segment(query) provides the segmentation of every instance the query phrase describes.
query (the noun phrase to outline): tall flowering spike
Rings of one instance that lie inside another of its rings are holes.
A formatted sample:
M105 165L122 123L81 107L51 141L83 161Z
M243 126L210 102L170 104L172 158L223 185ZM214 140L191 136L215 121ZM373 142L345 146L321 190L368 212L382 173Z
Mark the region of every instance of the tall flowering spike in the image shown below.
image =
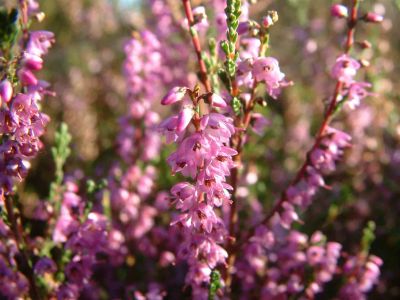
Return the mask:
M181 214L175 218L171 225L179 224L184 238L184 243L180 246L179 257L187 261L190 267L185 281L191 285L193 290L192 295L193 299L203 299L207 297L208 290L207 286L210 282L210 276L214 268L226 263L227 252L221 245L226 237L225 224L215 209L229 203L231 187L225 182L230 174L230 169L235 166L232 157L237 154L237 151L227 146L231 137L235 132L232 119L218 113L205 114L201 116L194 112L199 109L190 104L184 104L179 114L163 122L161 126L168 139L172 133L180 139L174 138L178 143L176 151L169 156L167 160L172 169L173 173L180 173L185 176L193 178L193 182L182 182L173 186L171 190L175 205ZM215 94L207 94L193 100L197 104L200 98L206 99L211 98L210 105L224 107L225 100ZM195 124L195 131L189 130L188 125L192 119Z
M43 66L43 57L48 51L54 42L54 33L47 31L30 31L26 41L20 43L21 47L21 57L16 68L16 74L20 82L15 83L16 89L19 87L24 87L24 89L13 91L13 85L7 80L3 80L0 86L0 98L6 105L1 106L1 128L3 139L2 145L0 147L0 176L3 178L2 183L2 189L6 194L11 192L14 179L21 180L26 176L30 165L28 160L35 156L43 146L40 137L44 134L46 125L49 121L49 117L40 111L40 102L46 94L52 94L47 90L48 84L38 79L36 74ZM12 98L14 92L14 98Z

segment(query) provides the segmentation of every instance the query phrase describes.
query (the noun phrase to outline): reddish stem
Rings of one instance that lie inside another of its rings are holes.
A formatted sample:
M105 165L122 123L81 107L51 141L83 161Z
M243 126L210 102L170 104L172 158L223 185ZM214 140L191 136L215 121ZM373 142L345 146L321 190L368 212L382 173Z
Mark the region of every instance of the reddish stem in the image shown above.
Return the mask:
M198 62L199 68L200 79L205 88L206 92L209 93L212 91L211 85L209 81L207 73L207 69L204 61L202 58L201 44L197 33L193 28L194 22L194 18L191 5L190 0L182 0L183 5L184 9L188 22L190 33L192 38L192 42L195 50Z

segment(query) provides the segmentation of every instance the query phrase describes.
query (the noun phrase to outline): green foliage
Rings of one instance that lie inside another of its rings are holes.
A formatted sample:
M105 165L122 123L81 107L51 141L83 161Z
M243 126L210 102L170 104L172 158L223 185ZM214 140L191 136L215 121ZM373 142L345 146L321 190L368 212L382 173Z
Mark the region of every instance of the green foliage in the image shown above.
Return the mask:
M214 300L215 298L216 292L222 287L221 284L221 275L219 271L215 269L211 271L210 278L210 283L209 287L208 300Z
M375 222L371 221L369 221L363 231L363 234L361 242L361 249L363 253L368 254L370 249L371 245L375 239L375 233L376 226Z
M226 71L222 68L218 70L218 76L221 81L224 85L226 89L230 90L230 83L228 75Z
M225 67L228 74L231 79L235 76L236 68L236 61L238 57L238 54L236 50L236 44L238 37L237 29L239 24L239 18L241 14L241 0L227 0L227 6L225 12L227 19L227 35L226 33L227 40L221 42L221 47L224 52L226 56Z
M88 200L86 203L82 221L84 221L93 208L93 204L95 200L95 196L97 193L102 192L102 205L104 212L105 216L107 216L107 218L111 220L111 208L109 196L109 192L107 188L108 186L108 182L105 178L97 182L91 179L89 179L86 183L86 191L88 196Z
M3 7L0 10L0 48L3 53L8 53L9 50L14 44L19 31L17 23L18 19L18 10L14 8L9 12Z
M232 107L235 114L236 115L240 115L242 107L241 101L236 97L235 96L232 100Z
M64 175L63 169L67 159L71 153L70 144L72 138L68 130L68 124L62 123L59 129L55 135L55 146L52 147L51 151L52 155L55 165L55 179L52 183L50 187L50 191L49 198L52 201L56 202L57 194L59 191L63 181Z

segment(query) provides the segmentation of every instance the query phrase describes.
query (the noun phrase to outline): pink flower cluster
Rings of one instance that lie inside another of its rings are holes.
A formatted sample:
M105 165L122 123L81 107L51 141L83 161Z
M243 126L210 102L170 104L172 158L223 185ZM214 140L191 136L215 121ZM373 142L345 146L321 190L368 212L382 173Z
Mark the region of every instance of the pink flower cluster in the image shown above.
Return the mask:
M347 259L343 267L343 271L346 282L339 292L341 299L347 300L354 299L358 299L362 300L367 299L365 294L372 289L372 288L377 282L380 275L380 268L383 263L382 259L376 256L372 255L366 257L362 254L359 256L352 256Z
M311 204L313 196L314 196L320 187L326 187L323 177L323 173L335 171L336 163L343 155L343 150L350 146L351 137L345 133L330 127L329 126L324 135L322 136L318 146L309 153L308 160L304 167L304 172L298 181L291 185L286 191L283 197L282 212L278 212L277 215L279 218L281 225L286 228L290 228L292 223L295 221L299 221L299 217L296 211L296 207L304 210Z
M160 51L161 45L154 34L149 31L143 31L139 38L134 38L126 43L125 48L126 60L124 64L124 73L127 83L128 114L120 119L121 129L122 129L118 137L119 151L125 161L130 162L136 159L150 160L154 158L158 155L160 145L159 136L154 133L156 124L159 122L159 115L151 109L152 102L158 97L158 92L153 86L161 82L163 59ZM138 144L144 142L143 147L138 147ZM145 131L141 130L144 125Z
M40 138L44 133L46 125L49 121L49 117L40 110L41 105L40 103L45 94L53 94L46 89L50 86L47 82L38 80L34 72L43 68L43 61L42 57L46 54L54 41L54 37L53 33L45 31L34 31L29 33L29 39L26 44L26 46L22 51L22 56L17 73L18 74L19 82L24 88L21 93L16 93L13 84L7 79L3 80L0 85L0 97L2 104L0 112L0 129L3 142L0 147L0 185L3 193L11 193L13 186L13 179L17 178L20 180L26 176L30 165L28 160L35 156L42 147Z
M260 226L245 249L244 256L237 262L238 277L245 282L243 292L241 299L247 299L253 297L260 297L260 299L279 299L292 296L300 297L298 299L313 299L317 294L323 290L323 285L332 280L338 271L338 263L341 253L341 244L334 242L326 242L326 237L320 232L316 232L309 238L304 234L292 229L289 233L280 232L277 228L271 230L264 226ZM261 295L256 295L258 281L262 281Z
M361 101L366 97L372 95L372 93L368 92L367 89L371 88L371 84L367 82L358 82L353 78L356 76L357 72L361 65L358 61L352 58L348 54L344 54L337 58L336 62L332 69L332 77L343 83L343 88L341 93L339 97L341 101L345 101L345 103L350 109L354 109L360 105Z
M0 287L0 295L9 299L16 299L26 295L29 289L29 284L28 280L25 275L18 271L16 271L17 267L17 259L19 251L18 246L9 227L4 222L1 218L0 221L0 278L1 282Z
M160 127L169 142L178 142L177 150L168 157L167 161L174 173L179 173L194 180L194 183L186 182L179 183L172 187L171 192L173 196L175 205L182 213L171 223L182 228L184 235L184 240L180 247L179 256L187 261L190 267L185 281L192 286L194 299L203 299L205 294L204 287L209 281L209 277L213 269L224 264L228 254L221 244L226 240L226 232L224 222L218 214L216 208L229 204L231 186L225 182L234 164L232 157L238 153L228 146L229 141L235 131L232 119L219 113L213 112L201 116L195 111L199 109L198 103L199 97L192 91L187 88L175 88L162 99L162 104L171 104L183 100L185 94L190 94L193 100L193 104L183 104L180 112L161 123ZM225 102L218 95L212 95L214 107L223 106ZM194 130L190 130L189 124L193 124Z
M53 240L56 244L61 245L64 251L70 251L71 257L66 265L64 270L66 279L63 284L54 288L53 292L56 294L58 299L76 299L81 296L85 295L85 291L90 291L90 295L96 295L98 288L91 279L97 268L104 264L108 266L117 266L122 264L124 260L126 252L123 235L119 232L110 228L109 221L105 215L92 209L87 213L89 202L77 194L79 192L76 184L71 181L67 181L63 199L61 204L60 215L57 220L53 234ZM54 274L57 270L56 265L50 258L42 257L35 265L35 271L43 276L45 273ZM65 252L61 255L67 255Z

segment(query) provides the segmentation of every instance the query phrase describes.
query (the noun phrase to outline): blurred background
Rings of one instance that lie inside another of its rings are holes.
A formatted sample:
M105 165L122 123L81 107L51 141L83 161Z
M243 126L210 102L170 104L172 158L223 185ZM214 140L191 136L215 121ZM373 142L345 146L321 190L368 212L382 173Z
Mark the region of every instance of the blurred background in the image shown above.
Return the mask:
M382 278L370 299L400 299L400 88L400 0L364 0L361 11L374 11L386 17L380 26L363 24L357 29L356 41L369 40L373 48L355 53L371 63L364 75L373 85L375 97L370 97L355 111L338 114L334 125L353 135L353 145L337 172L326 178L333 190L320 192L314 204L303 218L309 221L300 229L310 233L320 228L332 240L340 241L350 251L356 251L363 228L370 219L376 222L376 239L370 251L384 259ZM107 175L109 167L116 158L115 139L119 129L117 120L126 111L125 82L122 75L123 45L133 32L142 29L152 17L144 1L134 0L39 0L46 17L43 22L33 26L55 31L57 42L47 58L42 76L52 84L57 96L47 98L43 108L52 118L45 141L47 145L34 165L24 188L27 199L46 197L51 179L48 171L53 169L50 151L55 131L63 120L69 125L73 138L73 153L67 164L67 172L100 178ZM257 21L269 10L278 10L279 22L272 30L271 55L279 59L281 68L296 85L287 89L279 100L272 102L263 110L271 124L263 137L250 136L252 147L246 150L245 158L249 163L248 170L257 165L267 166L257 170L258 181L249 185L250 194L243 192L243 198L257 197L268 207L291 179L311 144L313 135L321 120L324 104L333 89L333 83L329 76L329 70L339 53L346 24L330 17L329 10L332 0L288 0L282 1L260 0L251 8L251 16ZM179 0L164 0L177 9L176 16L181 16ZM2 1L9 6L15 5L13 0ZM199 5L208 1L191 1Z

